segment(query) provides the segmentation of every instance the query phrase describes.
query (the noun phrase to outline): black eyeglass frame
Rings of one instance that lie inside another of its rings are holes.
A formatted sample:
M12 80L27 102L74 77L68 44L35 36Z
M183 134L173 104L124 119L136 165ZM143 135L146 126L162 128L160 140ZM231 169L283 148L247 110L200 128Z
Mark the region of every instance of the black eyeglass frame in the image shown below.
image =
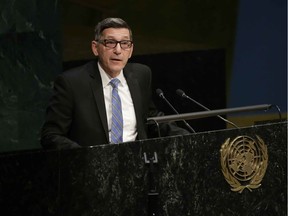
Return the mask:
M96 41L102 44L106 47L113 49L118 45L119 42L121 48L125 50L128 49L130 49L132 47L133 43L133 41L129 40L123 40L119 41L111 39L105 39L101 40L98 40ZM107 44L109 41L111 45L114 44L114 46L107 46ZM127 47L123 47L125 48L121 47L125 44L127 44Z

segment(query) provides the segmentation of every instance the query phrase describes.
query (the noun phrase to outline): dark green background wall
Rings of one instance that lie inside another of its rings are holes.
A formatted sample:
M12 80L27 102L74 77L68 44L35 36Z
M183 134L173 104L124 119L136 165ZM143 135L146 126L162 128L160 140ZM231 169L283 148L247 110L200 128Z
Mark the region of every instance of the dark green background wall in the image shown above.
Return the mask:
M51 82L57 73L61 72L61 49L59 17L59 8L58 1L51 0L47 1L33 0L18 1L2 0L0 7L1 9L0 32L0 151L6 151L24 149L39 148L39 133L41 125L43 121L43 115L47 102L48 97L51 92Z

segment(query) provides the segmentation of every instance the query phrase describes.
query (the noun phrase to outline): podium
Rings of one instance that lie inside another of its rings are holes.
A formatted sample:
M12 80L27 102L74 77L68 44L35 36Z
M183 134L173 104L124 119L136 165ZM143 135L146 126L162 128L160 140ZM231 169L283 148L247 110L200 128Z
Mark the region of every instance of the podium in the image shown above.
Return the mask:
M236 216L259 215L287 215L287 122L277 122L258 125L237 129L229 129L204 132L183 136L166 137L119 144L113 144L66 150L34 150L4 153L0 154L0 215L18 215L41 216L45 215L68 216L94 216L131 215L135 216L156 215L166 216L211 215ZM225 178L221 164L221 148L228 138L232 139L242 135L253 137L257 136L261 138L267 147L268 160L266 172L261 182L261 186L252 190L244 189L241 193L233 191Z

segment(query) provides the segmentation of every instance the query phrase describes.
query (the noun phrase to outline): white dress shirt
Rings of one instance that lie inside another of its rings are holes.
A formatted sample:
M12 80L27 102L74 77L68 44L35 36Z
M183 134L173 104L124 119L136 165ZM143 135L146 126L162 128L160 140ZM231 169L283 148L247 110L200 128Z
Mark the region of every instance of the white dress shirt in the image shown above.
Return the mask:
M137 136L136 125L136 117L135 113L134 106L128 86L122 70L118 76L117 77L120 81L119 85L118 86L118 93L120 97L121 101L123 120L123 142L134 141L135 141ZM113 89L110 83L108 82L110 82L112 78L103 70L99 63L98 62L98 66L100 73L100 74L102 81L104 96L107 118L109 134L109 141L111 141L111 131L112 111L112 102L111 104L112 96L112 89Z

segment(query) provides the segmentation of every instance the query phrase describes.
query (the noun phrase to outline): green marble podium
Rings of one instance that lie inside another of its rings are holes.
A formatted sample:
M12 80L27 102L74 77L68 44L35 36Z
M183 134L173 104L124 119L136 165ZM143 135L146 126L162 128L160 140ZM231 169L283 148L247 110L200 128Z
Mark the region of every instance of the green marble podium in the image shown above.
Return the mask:
M86 148L66 150L39 150L4 153L0 154L0 205L1 215L23 215L36 216L43 215L72 216L99 215L103 216L120 215L151 215L154 211L155 215L167 216L208 215L230 216L265 215L287 215L287 122L281 122L253 126L239 129L230 129L204 132L185 136L177 136L153 139L115 145L90 146ZM221 170L221 146L227 138L234 138L241 135L261 137L267 146L269 156L267 169L259 188L251 190L245 189L241 193L232 191Z

